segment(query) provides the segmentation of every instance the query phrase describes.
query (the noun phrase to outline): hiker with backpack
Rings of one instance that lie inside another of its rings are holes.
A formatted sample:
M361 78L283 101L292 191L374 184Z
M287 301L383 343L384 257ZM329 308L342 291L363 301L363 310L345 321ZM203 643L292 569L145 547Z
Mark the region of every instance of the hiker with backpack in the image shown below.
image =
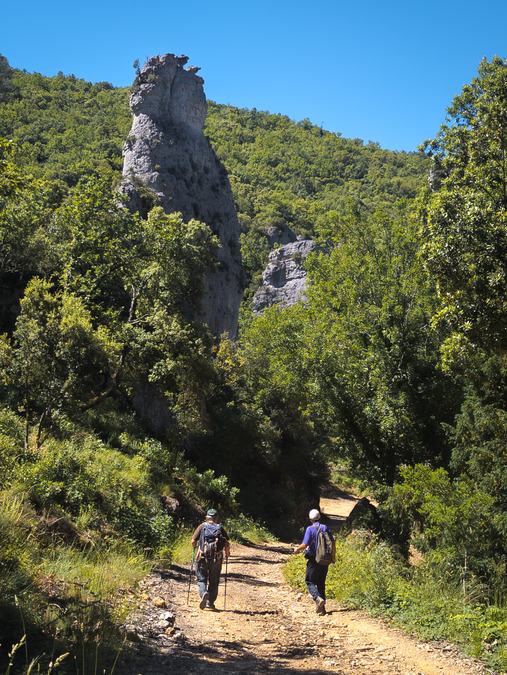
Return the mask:
M216 509L208 509L205 520L194 531L191 542L194 549L198 548L196 558L197 567L196 574L200 597L199 607L203 610L207 607L214 610L217 596L223 559L230 556L230 543L228 534L218 520Z
M294 547L293 553L297 554L303 552L307 561L305 581L309 592L316 605L316 613L322 615L326 614L325 604L326 600L325 586L329 565L335 562L335 541L330 529L319 522L321 516L317 509L313 509L308 513L311 524L306 529L302 543Z

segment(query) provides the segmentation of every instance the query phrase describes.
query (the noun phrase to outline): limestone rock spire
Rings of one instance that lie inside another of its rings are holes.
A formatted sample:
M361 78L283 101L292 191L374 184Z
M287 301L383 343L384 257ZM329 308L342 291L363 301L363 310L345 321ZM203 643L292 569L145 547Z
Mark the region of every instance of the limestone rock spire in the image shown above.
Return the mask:
M240 230L227 173L203 133L203 127L207 111L207 103L203 88L203 79L196 74L196 68L184 68L189 57L167 54L149 58L136 77L130 102L133 119L131 130L125 144L122 189L126 196L129 208L145 214L154 203L160 204L166 212L181 212L184 220L197 219L209 225L220 241L217 269L206 274L200 313L196 318L205 321L216 336L226 332L232 337L236 336L239 308L243 286L243 272L241 262L239 240Z

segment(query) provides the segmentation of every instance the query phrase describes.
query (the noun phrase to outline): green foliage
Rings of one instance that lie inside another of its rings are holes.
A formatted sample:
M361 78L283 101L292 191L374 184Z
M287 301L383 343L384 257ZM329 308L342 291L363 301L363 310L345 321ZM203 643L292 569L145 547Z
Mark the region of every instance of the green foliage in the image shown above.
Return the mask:
M489 62L485 60L481 63L478 76L454 100L449 110L448 122L443 125L437 137L426 145L428 153L435 158L435 190L427 199L427 231L429 238L426 248L426 256L429 268L438 280L442 302L440 318L448 322L452 330L473 344L499 352L505 351L506 322L505 287L507 280L507 185L506 162L507 134L507 63L498 57ZM452 350L452 342L445 346Z
M0 492L0 587L0 609L5 600L21 590L30 581L32 557L29 549L26 545L26 540L32 535L34 527L33 516L18 497L5 492Z
M426 278L418 254L420 243L416 223L410 210L403 203L395 210L368 216L356 211L323 227L323 234L332 244L331 253L320 255L310 262L311 291L308 298L314 334L310 353L318 364L318 385L320 394L336 428L334 433L357 469L371 479L380 471L379 478L391 483L401 462L426 457L437 461L445 456L445 443L439 425L449 414L448 395L449 385L437 371L438 337L429 326L434 301L431 281Z
M384 509L413 524L411 542L418 550L426 554L428 563L437 566L439 576L455 584L461 581L465 585L475 579L491 584L489 592L492 597L505 597L505 576L507 560L501 553L503 537L502 520L496 512L494 496L481 491L471 480L464 478L453 480L443 468L433 470L423 465L401 468L401 481L395 485Z
M253 275L252 282L252 288L257 288L261 280L260 275L260 271L266 267L269 251L269 247L267 239L263 232L252 229L240 235L241 245L242 262L245 269Z
M507 65L504 59L482 60L477 77L454 99L446 122L435 139L427 143L426 150L434 159L433 189L423 200L424 227L427 238L424 254L428 269L438 282L439 306L433 320L446 330L441 349L442 368L453 375L463 388L464 398L461 409L449 431L453 446L451 469L469 479L478 492L491 495L494 503L490 510L494 531L489 542L488 565L492 565L493 551L496 563L493 567L505 571L507 532L507 457L505 452L507 433L507 360L505 286L507 275L507 180L506 165L507 133Z
M124 592L132 588L149 570L151 562L124 544L107 545L103 540L98 547L88 550L63 546L55 540L46 540L42 534L38 518L31 509L12 493L0 492L0 617L2 629L2 647L25 630L26 647L23 651L27 666L33 655L33 638L36 637L37 649L41 649L40 632L43 628L52 638L53 648L62 653L65 649L79 655L79 660L89 658L91 664L98 658L105 664L112 662L111 650L118 647L121 639L116 626L124 619L129 607L125 600ZM51 660L38 653L35 660L42 667ZM41 592L40 587L50 593L51 601ZM18 657L15 672L22 672L20 662ZM0 664L5 654L0 653Z
M171 545L171 546L161 550L161 562L163 565L167 565L171 562L181 565L187 565L192 561L193 549L191 542L193 531L189 528L183 528L178 533Z
M295 124L286 116L211 104L206 124L206 131L229 173L242 225L247 229L263 231L269 226L289 225L299 234L312 234L316 220L331 208L339 209L348 198L360 198L370 205L386 204L400 198L414 196L421 184L425 169L424 159L418 154L388 152L373 144L364 145L360 140L344 139L306 121Z
M12 82L13 71L4 55L0 55L0 103L4 103L13 98L16 94L16 90Z
M456 473L468 476L479 489L494 497L495 501L495 523L505 543L507 538L507 411L494 403L486 402L473 391L468 392L452 433L454 442L452 466ZM501 383L500 372L490 372L488 388L497 388ZM504 556L507 554L504 548Z
M67 586L67 595L89 596L90 600L106 602L112 598L120 591L127 591L136 585L150 570L151 563L147 558L125 547L101 548L83 551L75 548L63 547L53 547L39 564L38 573L50 577L58 578L59 582Z
M129 457L117 450L113 450L91 436L74 436L71 440L61 441L52 440L20 466L13 484L17 489L26 494L39 511L48 511L62 517L66 516L77 523L94 538L94 532L110 532L155 549L170 538L173 527L171 520L164 512L154 489L150 484L146 461L140 456Z
M0 489L4 488L10 483L17 464L22 461L25 455L23 444L23 425L18 415L8 408L0 408L0 465L1 469L0 480Z
M47 178L62 180L72 186L84 175L98 173L110 175L121 168L121 150L130 126L127 89L115 89L107 82L92 84L61 73L51 79L36 73L31 74L12 70L11 84L17 89L17 95L0 106L0 135L15 140L18 144L17 157L19 162L36 170L39 174L44 173Z
M37 425L36 444L39 448L43 440L43 430L49 427L54 416L74 410L79 403L85 401L92 393L96 379L109 370L109 365L116 355L116 347L105 331L93 328L91 316L79 298L66 292L55 292L50 282L34 277L27 285L14 332L11 339L3 335L0 339L0 376L7 387L14 402L21 406L25 419L25 445L28 445L29 426Z
M14 274L22 276L46 271L53 268L56 263L47 234L48 225L52 211L61 197L62 189L60 183L52 183L43 179L37 179L23 171L15 162L13 144L0 138L0 272L3 277Z
M322 235L327 244L321 252L311 256L308 262L311 283L306 304L283 310L272 308L251 322L243 335L242 347L255 395L270 411L270 420L276 419L273 413L275 402L282 407L286 426L288 418L302 420L317 442L348 460L356 473L372 481L393 482L400 463L428 458L435 462L445 459L447 448L441 429L441 421L450 421L454 410L450 383L438 370L438 334L429 326L435 299L431 283L426 277L418 254L420 243L417 225L410 211L403 204L390 212L371 215L360 210L352 210L340 217L330 213L327 223L322 225Z
M226 519L225 524L228 533L232 540L238 541L244 543L262 544L273 540L273 536L266 527L255 521L251 518L243 514L239 514L238 516Z

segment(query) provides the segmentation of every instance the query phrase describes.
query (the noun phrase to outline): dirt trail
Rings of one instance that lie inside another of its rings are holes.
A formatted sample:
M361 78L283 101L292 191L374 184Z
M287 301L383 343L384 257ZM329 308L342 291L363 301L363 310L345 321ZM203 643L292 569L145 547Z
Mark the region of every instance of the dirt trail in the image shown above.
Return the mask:
M152 574L143 584L141 605L137 613L129 619L129 634L137 639L138 651L135 657L125 658L117 672L135 675L161 675L172 673L301 673L314 674L337 673L346 674L463 675L488 672L481 665L469 659L461 658L455 649L449 646L434 646L419 642L359 612L347 610L330 601L327 616L316 616L313 604L307 596L295 593L285 583L282 574L282 565L291 550L285 545L248 546L234 545L229 565L229 579L227 589L227 608L223 609L223 583L217 603L218 611L199 610L197 588L193 583L189 605L187 606L188 571L183 568Z

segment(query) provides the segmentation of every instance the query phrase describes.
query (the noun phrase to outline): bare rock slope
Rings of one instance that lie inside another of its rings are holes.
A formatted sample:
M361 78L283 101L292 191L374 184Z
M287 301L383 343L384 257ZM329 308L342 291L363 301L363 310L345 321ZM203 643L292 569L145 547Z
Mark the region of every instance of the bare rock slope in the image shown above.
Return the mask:
M201 311L197 318L205 321L216 336L225 332L232 336L236 335L239 306L242 294L243 279L239 242L240 230L227 173L203 133L203 126L207 111L207 103L203 89L203 79L196 74L197 68L184 68L188 58L167 54L150 58L137 76L130 101L133 118L132 128L125 144L122 189L126 195L129 208L145 214L154 202L160 204L166 212L181 212L185 220L197 219L208 224L220 240L219 263L216 271L212 271L205 277Z
M254 312L260 313L273 304L278 304L283 307L292 305L304 298L306 286L306 271L304 267L304 259L315 249L316 245L314 241L301 239L287 244L271 251L268 264L263 273L262 284L255 294L253 301Z

